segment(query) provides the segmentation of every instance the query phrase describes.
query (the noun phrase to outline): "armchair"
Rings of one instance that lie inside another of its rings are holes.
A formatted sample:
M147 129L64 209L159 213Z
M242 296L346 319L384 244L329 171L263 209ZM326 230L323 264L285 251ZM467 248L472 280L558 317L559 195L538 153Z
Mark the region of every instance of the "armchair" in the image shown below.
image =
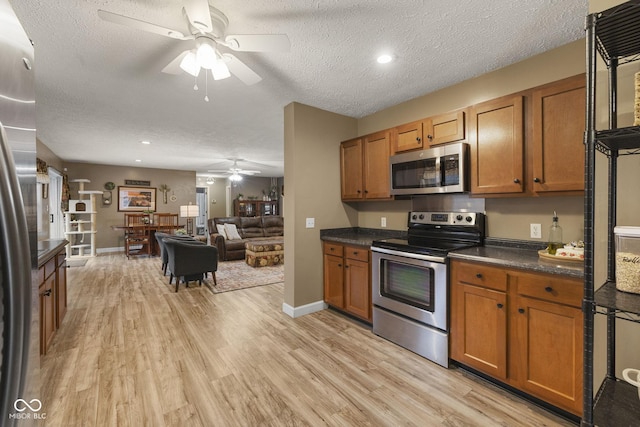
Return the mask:
M168 259L168 254L165 247L164 239L168 238L182 241L193 244L203 245L204 243L196 240L189 236L185 235L170 234L161 232L156 232L155 235L156 240L160 249L161 263L162 261L161 267L164 276L166 274Z
M167 267L170 272L170 279L169 284L171 284L174 276L176 279L176 285L175 292L178 292L180 277L184 280L187 287L189 281L198 280L200 285L202 284L202 278L211 271L215 287L217 285L215 273L217 271L218 257L218 248L204 244L195 244L179 240L168 238L163 240L168 257Z

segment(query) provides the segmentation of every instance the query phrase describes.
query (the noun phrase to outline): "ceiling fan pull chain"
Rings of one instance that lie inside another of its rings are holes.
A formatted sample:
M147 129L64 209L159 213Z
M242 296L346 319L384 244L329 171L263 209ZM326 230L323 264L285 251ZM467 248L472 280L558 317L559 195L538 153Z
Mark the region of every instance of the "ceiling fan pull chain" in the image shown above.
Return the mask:
M205 95L204 100L207 102L209 102L208 91L208 75L205 69Z
M193 86L194 91L197 91L198 89L197 80L197 76L198 78L197 73L194 77L194 88Z

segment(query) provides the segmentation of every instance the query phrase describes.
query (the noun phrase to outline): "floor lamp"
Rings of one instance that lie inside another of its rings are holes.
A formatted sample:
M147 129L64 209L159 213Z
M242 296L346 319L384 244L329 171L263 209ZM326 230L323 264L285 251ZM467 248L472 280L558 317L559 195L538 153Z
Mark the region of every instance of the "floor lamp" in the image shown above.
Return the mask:
M199 209L198 205L185 205L180 207L180 216L187 218L187 235L193 235L193 218L198 217L199 215Z

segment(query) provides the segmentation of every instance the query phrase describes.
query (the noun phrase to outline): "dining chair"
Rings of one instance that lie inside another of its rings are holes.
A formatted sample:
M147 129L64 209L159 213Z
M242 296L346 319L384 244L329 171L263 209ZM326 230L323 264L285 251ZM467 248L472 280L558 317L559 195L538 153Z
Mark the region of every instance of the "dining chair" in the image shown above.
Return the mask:
M149 226L150 218L148 214L132 213L124 213L125 231L125 253L128 259L132 255L145 255L150 256L152 246L150 230Z
M168 213L154 213L153 218L153 222L158 232L173 234L178 227L178 214Z

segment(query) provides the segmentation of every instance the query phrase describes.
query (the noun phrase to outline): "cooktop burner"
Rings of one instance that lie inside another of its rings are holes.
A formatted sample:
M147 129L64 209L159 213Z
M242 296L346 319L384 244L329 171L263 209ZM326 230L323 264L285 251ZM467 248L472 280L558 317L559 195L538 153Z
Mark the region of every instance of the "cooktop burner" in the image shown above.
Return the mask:
M428 255L446 256L448 252L455 250L482 245L484 237L484 228L485 218L482 213L454 212L409 212L408 219L408 239L387 239L374 241L372 247L382 248L399 251Z

